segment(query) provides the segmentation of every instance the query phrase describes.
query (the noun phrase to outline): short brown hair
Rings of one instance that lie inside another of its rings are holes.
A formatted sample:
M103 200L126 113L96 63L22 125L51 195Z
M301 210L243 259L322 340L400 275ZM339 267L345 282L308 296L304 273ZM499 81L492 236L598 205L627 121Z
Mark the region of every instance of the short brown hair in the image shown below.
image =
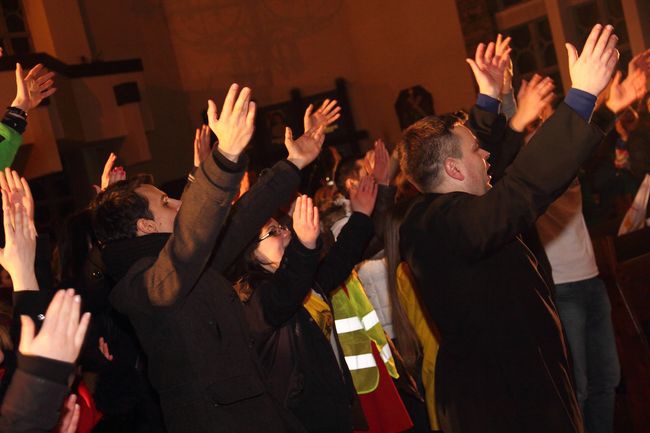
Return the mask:
M150 178L145 176L137 176L131 179L120 181L111 185L97 195L90 205L92 224L97 241L102 244L124 239L137 237L137 222L140 218L155 219L149 208L149 203L146 198L136 193L136 189L143 184L149 184Z
M400 167L407 177L419 190L423 191L436 186L440 183L441 179L440 175L442 166L446 158L451 157L458 158L462 157L462 152L457 138L452 132L454 126L460 124L459 118L452 116L429 116L418 121L404 130L398 148L400 159Z

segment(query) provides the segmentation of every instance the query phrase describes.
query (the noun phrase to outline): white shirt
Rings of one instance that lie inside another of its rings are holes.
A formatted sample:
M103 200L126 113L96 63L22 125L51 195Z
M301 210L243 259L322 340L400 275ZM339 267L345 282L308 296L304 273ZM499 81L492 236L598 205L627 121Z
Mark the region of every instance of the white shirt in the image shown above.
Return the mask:
M580 184L577 177L571 185L556 201L552 203L544 214L537 220L536 224L540 238L544 247L552 268L552 273L555 284L560 284L580 281L592 278L598 275L598 270L591 241L582 212L582 197Z

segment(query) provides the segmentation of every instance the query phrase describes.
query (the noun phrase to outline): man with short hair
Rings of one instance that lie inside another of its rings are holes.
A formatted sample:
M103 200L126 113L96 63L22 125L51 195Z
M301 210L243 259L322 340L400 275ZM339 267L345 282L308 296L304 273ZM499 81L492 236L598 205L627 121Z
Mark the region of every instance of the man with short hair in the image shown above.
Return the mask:
M580 56L572 45L567 44L572 86L564 102L508 167L503 178L492 188L487 159L490 154L480 147L472 133L462 125L436 117L425 118L404 131L400 149L402 169L421 192L400 229L400 248L414 275L417 288L425 306L442 335L436 370L436 401L442 429L445 433L468 432L549 432L560 433L585 431L571 382L564 337L549 287L538 271L537 260L521 239L519 233L531 225L547 206L565 190L590 152L603 138L603 132L589 122L597 96L607 85L617 61L616 37L611 26L596 25L592 31ZM477 105L498 113L504 58L495 54L493 44L477 50L476 60L468 60L476 76L481 93Z

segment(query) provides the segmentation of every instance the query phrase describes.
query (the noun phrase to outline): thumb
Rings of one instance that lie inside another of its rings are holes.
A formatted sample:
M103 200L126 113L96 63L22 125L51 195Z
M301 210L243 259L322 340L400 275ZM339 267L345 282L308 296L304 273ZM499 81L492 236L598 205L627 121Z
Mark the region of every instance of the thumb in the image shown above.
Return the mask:
M571 68L575 64L578 59L578 55L577 50L573 45L569 43L565 43L565 46L567 50L568 56L569 65Z
M522 96L526 94L528 87L528 81L522 79L521 84L519 91L517 95L517 99L524 97Z
M217 107L214 101L210 99L208 101L208 108L207 112L208 122L210 123L215 122L218 120L217 113Z
M30 351L28 349L34 339L35 330L35 326L33 320L29 316L25 315L21 315L21 334L20 339L19 350L21 353L25 353L25 351Z
M292 131L290 127L285 127L285 145L288 146L292 145L294 144Z
M480 70L480 69L476 63L473 59L467 58L466 61L469 65L471 67L472 71L476 77L481 71Z

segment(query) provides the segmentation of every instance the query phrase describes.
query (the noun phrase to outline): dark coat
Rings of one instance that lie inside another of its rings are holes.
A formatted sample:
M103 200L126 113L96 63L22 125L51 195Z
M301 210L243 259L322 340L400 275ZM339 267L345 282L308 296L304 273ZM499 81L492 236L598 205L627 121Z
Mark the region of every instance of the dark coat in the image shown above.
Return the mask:
M527 146L520 151L499 182L482 197L459 192L444 194L424 194L417 199L400 229L400 249L414 274L423 304L441 332L441 342L436 371L436 399L442 428L446 433L464 432L541 432L583 432L582 420L571 383L562 327L548 285L537 269L537 259L520 239L519 233L533 224L536 219L566 188L575 176L580 165L603 137L602 131L585 121L563 103L555 113L539 130Z
M269 293L293 290L285 282L284 271L281 267L275 274L269 274L266 279L257 280L250 300L245 303L245 313L263 366L269 377L272 394L295 414L309 432L336 433L351 432L355 429L365 428L365 421L347 365L333 325L332 332L338 347L338 355L333 352L331 344L306 309L302 307L307 291L295 291L293 309L285 315L268 316L264 307L265 298ZM364 249L373 234L373 225L367 216L354 212L342 230L337 241L324 258L312 278L311 286L327 301L328 295L343 284L361 258Z
M59 419L64 398L68 391L67 381L69 376L74 372L74 365L60 361L34 356L26 356L18 355L18 368L12 380L3 403L0 419L0 433L44 433L52 431Z
M223 269L241 252L280 205L289 200L299 181L299 171L289 162L280 162L256 183L249 193L240 199L237 206L248 210L234 213L224 230L232 199L237 192L244 168L242 164L232 164L216 152L196 171L194 183L184 192L172 235L149 235L112 243L105 248L104 259L109 272L128 272L113 289L110 299L115 308L128 316L148 357L148 372L151 382L159 394L167 428L169 433L218 432L272 432L303 431L297 420L270 395L250 337L239 300L231 285L222 275ZM286 300L281 293L274 300L274 308L281 311ZM299 269L290 277L301 282L302 272L309 272L309 265Z

